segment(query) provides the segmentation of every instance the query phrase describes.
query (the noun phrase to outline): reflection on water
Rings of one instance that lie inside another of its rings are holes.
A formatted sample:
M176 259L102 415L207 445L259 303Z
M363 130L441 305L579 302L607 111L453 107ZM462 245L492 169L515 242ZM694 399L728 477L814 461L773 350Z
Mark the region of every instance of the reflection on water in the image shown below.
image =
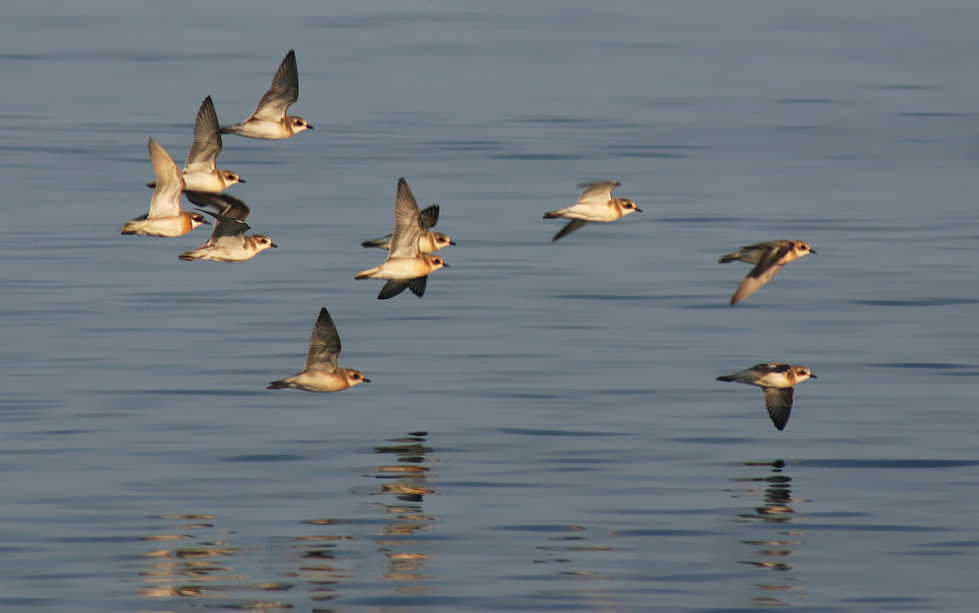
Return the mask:
M434 578L426 569L431 556L427 550L428 542L416 535L431 529L438 519L424 513L422 505L425 496L436 493L427 483L432 469L425 464L434 461L426 457L434 451L425 444L427 432L411 432L406 437L396 438L373 448L373 454L391 454L393 462L357 469L361 474L380 482L364 488L353 488L352 494L369 500L362 519L324 518L305 520L304 524L334 528L322 534L297 538L297 546L305 551L302 565L297 575L309 584L311 599L320 602L340 597L342 583L354 583L392 606L410 606L410 597L432 592L435 588L424 583ZM370 569L374 568L371 558L380 560L381 585L375 583ZM351 531L351 527L365 524L379 528L367 534ZM373 552L360 546L364 542L373 542ZM393 590L393 596L386 599L381 594L386 589ZM354 589L348 589L346 596L354 596ZM312 609L320 613L332 609ZM389 501L378 496L394 498Z
M154 547L139 554L138 595L144 598L182 600L208 599L207 609L246 611L263 611L300 608L318 613L327 613L336 609L322 608L322 603L366 593L392 607L411 606L413 597L434 592L429 542L418 535L431 530L439 519L423 512L424 496L437 493L430 485L432 448L426 446L426 432L414 432L373 448L370 452L387 456L381 464L355 470L376 481L368 488L353 487L351 494L366 501L358 517L325 517L301 521L303 525L320 527L322 532L292 537L292 551L299 553L290 560L277 560L281 547L239 547L229 540L234 531L217 528L219 519L213 515L160 515L154 519L170 521L174 524L139 539L153 543ZM258 557L262 568L274 568L284 561L288 569L266 578L244 570L254 568ZM277 598L256 596L262 593L277 592ZM385 588L392 593L386 599L381 595ZM200 605L190 604L180 610L195 608ZM288 601L280 595L289 592ZM164 542L175 546L160 547Z
M745 559L738 559L739 563L750 566L765 574L762 583L752 584L757 593L749 598L753 606L788 606L797 604L801 596L794 594L799 588L793 560L799 556L804 533L796 528L800 518L791 504L798 501L792 498L791 489L792 478L784 473L785 462L780 459L770 462L744 462L748 467L771 467L771 472L763 475L733 479L738 483L747 484L745 489L734 490L733 498L761 499L761 504L733 517L734 522L754 525L759 537L737 541L746 548Z
M294 584L275 581L256 583L233 566L234 559L246 553L246 549L232 546L228 541L212 538L220 533L215 526L215 515L157 515L160 520L192 521L196 523L174 525L168 528L169 532L142 536L141 540L157 543L166 542L194 541L182 547L152 549L142 553L139 557L148 562L148 567L138 573L143 586L138 592L140 596L151 598L228 598L230 594L290 591ZM207 605L211 608L234 610L272 610L292 607L276 600L260 598L250 598L241 602Z
M434 450L424 445L426 432L415 432L404 438L391 441L398 444L376 447L375 452L382 454L392 454L399 464L377 466L373 474L374 478L385 481L375 495L394 496L398 502L391 503L381 502L380 507L387 521L382 534L376 540L379 550L386 560L387 568L384 574L385 580L395 583L395 592L403 595L434 591L434 587L416 584L433 578L425 569L431 554L426 553L427 541L405 538L430 529L438 519L424 513L422 508L423 496L436 493L426 483L430 469L425 465L426 455Z

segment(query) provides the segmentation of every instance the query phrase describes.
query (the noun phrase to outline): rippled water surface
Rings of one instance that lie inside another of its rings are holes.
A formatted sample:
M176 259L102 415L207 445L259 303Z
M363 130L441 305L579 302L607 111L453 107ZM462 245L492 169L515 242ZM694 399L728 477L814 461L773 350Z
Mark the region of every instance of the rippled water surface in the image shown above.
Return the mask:
M975 611L979 595L977 194L979 190L979 5L965 1L547 2L369 2L11 2L0 20L0 183L3 187L0 301L0 608L14 611L735 611L787 606L802 611ZM149 136L183 162L199 104L209 94L224 125L247 118L289 48L298 54L302 94L291 110L316 128L281 142L227 137L219 163L248 181L229 190L253 209L248 223L280 245L245 263L181 262L176 255L206 242L207 228L173 239L118 235L120 226L149 208ZM451 267L431 275L426 296L375 300L381 282L352 279L384 258L358 244L390 231L396 182L406 176L421 205L441 204L440 229L459 243L441 252ZM315 314L325 305L344 339L340 364L364 371L373 382L332 395L264 388L301 368ZM736 308L726 303L749 267L715 262L740 245L780 238L801 238L817 249ZM575 202L578 182L607 178L645 211L611 224L593 224L552 245L559 223L540 214ZM797 386L794 413L784 433L771 427L759 389L714 379L768 360L807 365L819 378Z

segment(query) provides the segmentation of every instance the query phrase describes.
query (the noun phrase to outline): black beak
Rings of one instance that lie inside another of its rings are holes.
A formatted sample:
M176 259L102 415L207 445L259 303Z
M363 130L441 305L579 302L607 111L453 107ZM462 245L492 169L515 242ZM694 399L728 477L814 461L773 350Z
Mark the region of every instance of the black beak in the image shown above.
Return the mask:
M237 182L243 184L247 182L243 179L239 178Z
M643 212L643 210L637 207L635 208L635 212Z
M315 128L311 125L307 124L306 127L306 129L310 129L311 130Z
M443 263L442 267L444 268L448 268L450 266L446 263Z
M455 242L450 240L449 243L449 245L453 245L453 246L457 244Z
M816 375L812 374L810 374L810 378L813 379L817 379L818 377Z
M809 252L811 254L815 254L818 253L814 250L810 249Z
M363 382L370 383L371 381L369 379L365 378L361 381Z
M278 246L276 244L272 243L270 243L270 247L274 248L278 248Z

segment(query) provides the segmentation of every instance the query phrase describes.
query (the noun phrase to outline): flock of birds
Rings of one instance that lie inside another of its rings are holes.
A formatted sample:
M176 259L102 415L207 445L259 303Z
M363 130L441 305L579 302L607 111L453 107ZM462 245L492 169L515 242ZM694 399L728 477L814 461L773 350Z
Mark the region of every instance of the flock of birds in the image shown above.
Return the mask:
M286 115L288 108L299 99L299 78L295 51L290 50L279 66L270 88L262 97L252 115L242 122L221 128L210 95L202 103L195 122L194 139L182 172L161 145L150 137L148 147L156 179L149 212L123 225L122 234L179 237L202 225L209 224L204 214L216 220L210 237L206 244L178 256L185 261L204 259L221 262L239 262L253 258L265 249L277 247L268 236L244 234L251 228L245 221L250 211L243 201L221 192L234 184L246 182L234 172L216 168L216 158L223 148L221 134L234 134L251 138L273 140L284 139L313 128L303 118ZM437 203L421 211L404 177L398 181L395 203L395 222L393 234L361 243L365 247L388 249L388 256L380 265L356 274L355 279L385 279L377 299L390 299L408 289L420 298L424 295L429 274L449 265L433 252L455 243L445 234L431 231L440 217ZM341 344L337 329L327 309L322 308L314 325L305 365L299 374L272 382L268 389L293 388L315 392L335 392L369 381L362 372L337 365ZM780 432L786 426L793 403L795 385L814 376L807 367L778 363L764 363L734 374L717 377L718 381L733 381L762 387L766 407L773 423ZM745 246L720 258L719 263L739 261L754 265L729 301L733 305L743 301L772 280L787 263L815 251L802 241L778 240ZM570 220L551 240L556 241L592 222L612 222L634 212L643 212L632 200L612 197L611 192L621 184L617 180L578 184L584 191L574 205L545 213L543 218ZM195 211L183 211L181 204L182 193L199 208Z

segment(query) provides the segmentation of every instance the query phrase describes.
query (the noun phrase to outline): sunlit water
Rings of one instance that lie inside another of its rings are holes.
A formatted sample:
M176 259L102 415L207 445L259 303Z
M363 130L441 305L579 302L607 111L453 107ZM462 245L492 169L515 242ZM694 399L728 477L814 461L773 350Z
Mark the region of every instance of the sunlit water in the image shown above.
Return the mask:
M0 353L0 517L0 604L5 611L467 611L471 610L726 611L788 606L800 611L926 610L974 611L979 600L977 258L979 6L971 2L711 2L661 4L360 2L13 3L0 21L0 183L3 187ZM198 105L210 94L224 125L247 118L288 48L298 51L302 95L292 110L316 128L280 143L227 137L219 163L247 180L230 190L253 208L249 224L281 246L240 265L178 261L177 254L206 242L207 228L173 240L119 235L120 226L149 208L147 138L154 137L182 164ZM352 279L384 258L358 243L390 231L396 182L406 176L421 205L441 204L440 229L459 243L441 252L451 267L432 274L425 298L374 299L382 283ZM330 309L344 344L340 364L364 371L373 382L330 396L264 387L301 369L312 325L321 306ZM715 261L740 245L779 238L803 238L816 249L738 307L726 305L748 266ZM561 223L540 219L543 212L574 203L577 182L607 178L645 211L611 224L594 224L552 245ZM807 365L820 377L797 386L795 410L784 433L771 427L759 389L714 380L765 360Z

